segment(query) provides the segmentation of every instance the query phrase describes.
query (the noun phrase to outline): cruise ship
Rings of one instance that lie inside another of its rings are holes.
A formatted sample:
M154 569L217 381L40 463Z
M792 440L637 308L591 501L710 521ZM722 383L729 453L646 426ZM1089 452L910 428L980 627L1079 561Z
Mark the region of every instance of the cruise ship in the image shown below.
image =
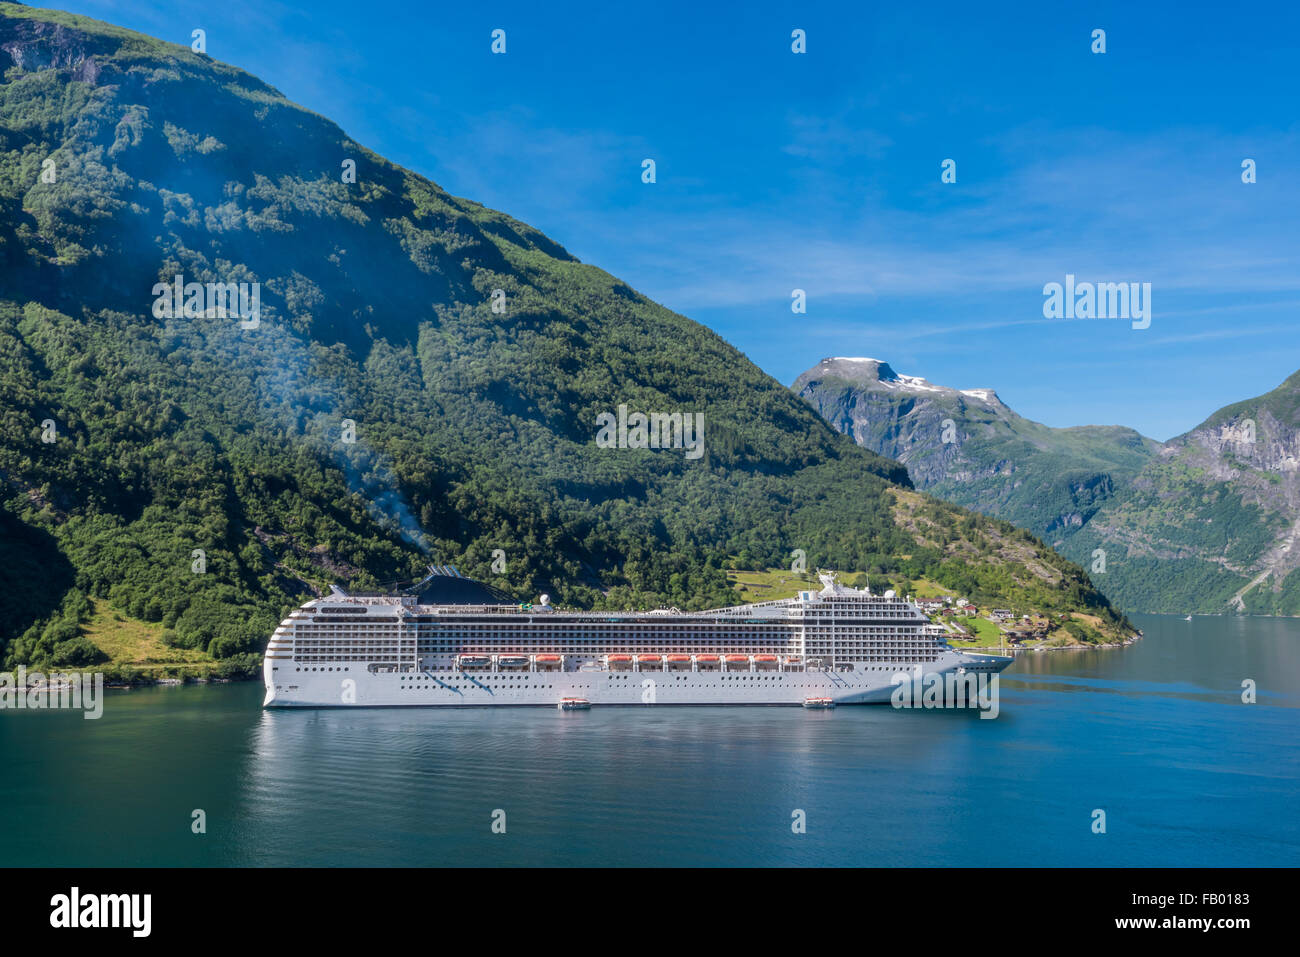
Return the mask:
M820 573L821 587L790 598L701 611L596 612L557 609L544 594L536 603L520 603L443 565L407 592L391 595L348 594L335 586L331 595L307 602L283 620L270 639L264 662L265 707L442 707L528 705L572 710L604 705L787 705L817 708L848 704L888 703L902 676L983 675L986 681L1014 659L953 649L917 605L888 591L881 594L845 586L831 573Z

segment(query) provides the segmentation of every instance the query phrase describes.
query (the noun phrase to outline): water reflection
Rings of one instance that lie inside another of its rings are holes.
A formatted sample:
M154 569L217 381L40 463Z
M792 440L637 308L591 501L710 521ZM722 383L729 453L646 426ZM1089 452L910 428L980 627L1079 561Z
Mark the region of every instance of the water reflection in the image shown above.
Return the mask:
M737 865L1211 865L1300 863L1300 829L1294 811L1300 775L1296 741L1300 672L1300 621L1145 618L1146 639L1126 649L1022 655L1002 677L1000 715L846 707L826 712L789 708L603 708L568 713L545 709L263 711L256 684L136 691L111 697L99 722L63 715L0 715L0 752L10 773L0 779L0 806L24 825L0 844L2 864L296 865L546 864ZM1103 838L1089 830L1091 809L1106 808L1111 829ZM1241 681L1258 681L1259 704L1241 704ZM207 835L190 832L195 807L207 812ZM505 834L491 830L495 811L505 812ZM805 834L792 827L797 811L807 820Z

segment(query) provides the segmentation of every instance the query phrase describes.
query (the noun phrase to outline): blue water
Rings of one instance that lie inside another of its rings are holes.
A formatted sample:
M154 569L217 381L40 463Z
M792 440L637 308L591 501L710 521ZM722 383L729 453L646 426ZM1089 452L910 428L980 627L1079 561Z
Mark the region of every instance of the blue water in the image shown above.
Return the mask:
M843 707L829 713L787 708L600 708L571 714L545 709L261 711L258 684L112 692L99 721L59 712L0 712L0 803L7 825L0 843L0 865L1036 865L1299 865L1300 861L1300 620L1143 617L1147 638L1126 649L1024 654L1002 678L1000 716ZM1241 681L1257 681L1258 703L1242 704ZM207 834L191 833L192 810L206 811ZM1106 813L1106 834L1092 833L1094 809ZM795 809L806 815L806 834L792 833ZM496 810L505 813L505 834L492 833Z

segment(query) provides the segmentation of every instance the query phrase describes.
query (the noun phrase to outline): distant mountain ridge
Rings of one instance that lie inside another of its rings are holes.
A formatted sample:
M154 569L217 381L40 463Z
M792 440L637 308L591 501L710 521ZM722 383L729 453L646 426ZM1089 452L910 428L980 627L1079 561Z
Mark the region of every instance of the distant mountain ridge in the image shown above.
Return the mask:
M956 389L938 385L918 376L901 375L878 359L828 358L800 376L791 387L838 430L852 436L858 444L903 463L916 486L953 502L999 517L1059 543L1087 523L1117 486L1136 474L1160 445L1131 429L1118 426L1091 426L1057 429L1025 419L1006 406L992 388Z
M904 463L917 488L1029 529L1092 572L1099 586L1121 607L1140 611L1213 614L1232 611L1300 616L1300 372L1264 395L1227 406L1187 433L1162 444L1122 426L1049 427L1027 420L1006 407L991 389L956 390L898 373L879 359L828 359L801 375L791 387L835 427L865 447Z

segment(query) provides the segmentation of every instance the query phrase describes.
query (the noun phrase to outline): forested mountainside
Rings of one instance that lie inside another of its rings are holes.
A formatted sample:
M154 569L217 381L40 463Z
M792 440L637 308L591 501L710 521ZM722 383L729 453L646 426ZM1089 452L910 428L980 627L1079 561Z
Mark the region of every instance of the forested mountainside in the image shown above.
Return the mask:
M174 45L85 18L0 2L0 631L7 663L86 664L98 651L82 634L88 600L105 599L124 616L162 624L167 642L248 663L287 609L336 582L367 588L419 576L428 561L455 566L522 598L548 590L559 603L702 608L735 600L723 568L789 565L792 550L803 549L809 564L898 578L926 576L957 589L1044 608L1091 612L1127 629L1085 574L1026 533L936 501L911 499L906 470L830 429L808 406L705 328L642 295L502 212L450 195L426 178L393 165L249 74ZM703 449L602 447L596 443L601 413L699 413L703 416ZM241 315L221 314L208 285L247 284ZM186 283L207 294L190 308L165 303L178 281L189 305Z

